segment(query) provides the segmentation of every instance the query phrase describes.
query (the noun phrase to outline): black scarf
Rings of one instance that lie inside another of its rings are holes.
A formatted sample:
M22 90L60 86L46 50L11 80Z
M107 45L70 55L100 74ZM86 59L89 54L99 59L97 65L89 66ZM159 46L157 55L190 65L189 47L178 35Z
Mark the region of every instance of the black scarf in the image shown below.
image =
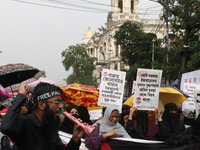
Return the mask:
M188 118L184 116L184 124L188 125L193 126L194 122L194 118Z
M142 111L138 113L136 118L137 122L137 131L142 134L147 134L147 130L148 118L148 114L144 111Z
M72 134L73 133L74 125L74 124L71 120L66 117L65 117L62 123L61 124L60 130L67 133ZM71 105L67 108L67 112L70 113L70 112L74 107L78 112L78 106L74 105ZM79 118L79 115L74 114L72 115L76 118Z

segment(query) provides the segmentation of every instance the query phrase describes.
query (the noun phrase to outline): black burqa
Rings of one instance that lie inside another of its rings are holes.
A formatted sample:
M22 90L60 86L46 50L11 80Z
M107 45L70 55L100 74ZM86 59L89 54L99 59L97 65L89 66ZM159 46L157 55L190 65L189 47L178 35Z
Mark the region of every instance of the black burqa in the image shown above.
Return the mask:
M84 106L79 106L78 109L80 119L84 122L89 123L87 124L92 125L93 124L90 119L90 116L86 107Z
M165 110L162 117L164 125L165 125L167 129L166 130L166 138L173 138L175 137L180 133L184 131L184 125L181 125L180 119L178 114L177 112L175 113L171 113L168 111L178 111L176 104L172 103L167 103L164 108L165 108Z
M197 118L194 122L193 127L192 125L193 132L192 133L192 137L195 141L196 142L200 143L200 113Z
M67 133L72 134L73 133L74 125L74 124L71 120L66 117L65 117L62 123L61 124L60 130ZM78 106L74 105L71 105L67 108L67 112L70 113L70 112L74 107L78 112ZM79 118L79 115L74 114L72 115L76 118Z

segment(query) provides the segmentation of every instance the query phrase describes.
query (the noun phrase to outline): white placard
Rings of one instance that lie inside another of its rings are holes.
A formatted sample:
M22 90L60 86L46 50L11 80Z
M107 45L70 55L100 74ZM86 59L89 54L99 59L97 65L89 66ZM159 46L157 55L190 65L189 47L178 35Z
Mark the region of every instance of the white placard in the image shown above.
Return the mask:
M198 71L194 71L182 74L181 82L180 87L181 90L183 90L184 83L187 83L200 84L200 70L196 70Z
M194 90L195 106L196 110L196 118L197 118L200 112L200 90Z
M102 118L102 109L96 109L98 110L93 110L89 111L90 119L91 120L96 120L100 118L101 116Z
M194 111L195 109L195 103L194 94L194 90L200 90L200 84L194 84L188 83L184 83L183 86L183 92L185 92L188 96L189 94L190 98L188 98L188 100L182 103L182 111L187 111L185 110Z
M144 69L138 68L136 79L136 84L134 98L134 106L137 107L138 110L154 110L157 108L158 108L159 97L159 93L160 85L162 74L162 70Z
M102 106L106 106L114 105L118 107L119 111L121 111L122 104L124 91L124 86L126 74L126 72L112 70L104 69L103 68L102 72L100 88L99 93L98 105Z

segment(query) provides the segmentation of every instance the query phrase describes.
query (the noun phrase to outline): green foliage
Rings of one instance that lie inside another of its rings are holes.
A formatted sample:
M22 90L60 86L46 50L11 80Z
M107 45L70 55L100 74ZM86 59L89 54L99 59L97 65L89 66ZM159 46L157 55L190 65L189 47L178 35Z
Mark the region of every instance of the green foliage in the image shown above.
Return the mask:
M162 0L158 0L159 3L165 7L169 12L169 18L168 18L172 27L172 32L176 35L176 39L175 41L171 43L170 54L170 65L170 71L172 76L179 76L179 82L181 79L182 73L183 73L196 70L200 68L199 58L198 57L200 52L199 45L200 44L196 45L197 42L199 37L200 25L200 10L199 5L200 7L200 1L198 0L168 0L167 3L163 2ZM179 84L178 87L180 86Z
M74 83L74 82L86 85L92 85L97 86L97 84L96 77L93 77L93 71L95 68L94 61L97 59L94 57L90 57L87 53L86 49L86 45L82 44L76 44L78 45L73 46L75 45L70 46L64 51L61 54L63 58L64 58L62 62L66 70L69 70L71 66L73 69L74 67L74 73L70 75L67 79L67 84Z
M70 74L66 80L67 84L69 84L76 83L78 79L77 78L76 74L71 74L71 76Z
M128 84L132 84L132 81L135 80L138 67L139 68L144 68L151 69L152 67L155 69L160 69L164 70L165 68L164 64L165 60L165 52L163 48L161 48L161 40L155 38L153 42L153 38L154 38L143 31L138 24L134 23L132 23L128 21L119 27L119 30L115 32L114 39L116 40L115 44L119 45L123 48L120 54L122 57L122 61L127 65L130 67L127 71L126 69L127 74L126 78L127 82L131 82ZM152 62L152 52L154 49L154 62ZM153 48L153 43L154 41L154 46Z

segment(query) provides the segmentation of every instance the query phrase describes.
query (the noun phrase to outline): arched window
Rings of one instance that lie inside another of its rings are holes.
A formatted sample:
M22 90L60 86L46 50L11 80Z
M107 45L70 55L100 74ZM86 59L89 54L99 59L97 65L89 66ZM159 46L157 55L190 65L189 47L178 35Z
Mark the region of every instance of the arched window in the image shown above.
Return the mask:
M124 1L120 0L118 2L118 8L119 12L123 12L123 2Z
M100 46L100 52L103 52L103 48L104 47Z
M109 45L111 43L111 39L109 37L108 42Z
M134 13L134 0L131 0L131 13Z

